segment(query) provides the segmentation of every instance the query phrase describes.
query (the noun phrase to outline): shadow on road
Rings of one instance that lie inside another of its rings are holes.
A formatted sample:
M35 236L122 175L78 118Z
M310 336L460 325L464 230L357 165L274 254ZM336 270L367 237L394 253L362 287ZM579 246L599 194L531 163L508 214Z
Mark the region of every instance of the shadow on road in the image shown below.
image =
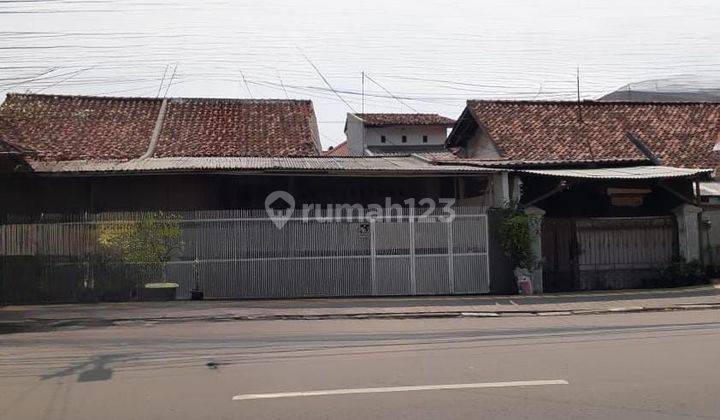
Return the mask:
M121 360L128 360L130 356L124 355L101 355L90 358L88 361L73 365L58 371L40 376L40 380L48 380L70 376L78 374L78 382L106 381L112 379L113 369L107 366L111 363Z

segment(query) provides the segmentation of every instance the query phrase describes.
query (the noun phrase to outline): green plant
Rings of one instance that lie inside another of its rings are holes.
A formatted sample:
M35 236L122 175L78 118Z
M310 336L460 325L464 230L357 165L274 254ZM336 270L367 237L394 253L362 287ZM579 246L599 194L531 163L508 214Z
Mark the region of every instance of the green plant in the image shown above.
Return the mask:
M503 250L517 267L529 270L535 269L537 263L537 257L533 250L534 230L536 226L537 222L536 218L517 211L513 211L508 214L502 222L499 229Z
M143 215L139 221L130 221L114 222L101 225L98 234L98 241L105 256L112 260L116 260L126 264L142 267L146 270L149 278L165 280L164 268L170 260L181 252L184 245L182 239L182 231L179 217L160 212L156 214Z
M689 285L699 284L706 280L706 271L701 262L697 260L689 261L689 262L682 258L675 258L668 267L661 271L661 286L665 287L669 287Z

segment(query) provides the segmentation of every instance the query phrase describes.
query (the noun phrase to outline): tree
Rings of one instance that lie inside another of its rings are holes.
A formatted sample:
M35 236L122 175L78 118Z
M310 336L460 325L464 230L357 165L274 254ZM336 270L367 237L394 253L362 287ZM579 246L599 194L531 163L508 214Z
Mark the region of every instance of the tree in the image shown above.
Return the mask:
M182 240L182 230L180 226L180 220L179 216L158 212L160 213L143 215L140 220L112 222L100 226L98 237L98 241L106 256L124 263L136 265L146 271L147 278L165 282L165 267L170 260L182 251L184 244ZM140 286L138 281L135 286Z

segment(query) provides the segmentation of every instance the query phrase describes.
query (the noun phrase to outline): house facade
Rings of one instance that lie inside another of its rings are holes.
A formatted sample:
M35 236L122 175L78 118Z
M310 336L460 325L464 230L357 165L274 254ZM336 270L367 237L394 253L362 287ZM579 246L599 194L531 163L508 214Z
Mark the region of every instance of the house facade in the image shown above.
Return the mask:
M507 101L469 101L448 139L447 147L455 150L456 158L448 161L509 169L497 185L507 200L542 218L542 227L538 233L537 252L542 258L542 265L535 273L535 290L558 291L638 287L652 285L660 269L668 266L678 257L691 261L703 259L703 205L698 193L700 182L710 178L718 162L718 152L712 150L720 131L720 105L703 103L630 103Z
M202 290L207 298L245 298L515 293L513 267L500 246L499 228L506 207L517 207L540 221L533 245L541 263L532 274L536 292L639 287L650 287L661 271L680 256L688 261L705 258L703 237L709 238L699 184L708 182L718 160L713 149L720 127L720 107L708 104L679 104L470 101L448 136L444 135L452 120L433 114L349 114L346 145L322 155L313 108L310 101L111 98L10 94L0 110L0 181L4 197L0 206L0 243L3 301L73 301L90 292L100 299L129 299L127 283L143 276L140 264L104 260L98 238L105 226L136 223L149 215L169 214L182 232L183 248L164 266L165 275L180 285L180 298L188 298L192 289ZM452 201L457 218L442 218L446 201Z
M0 177L5 199L0 206L0 251L3 263L3 299L9 302L75 300L89 290L104 299L130 299L124 283L142 275L136 264L96 262L103 252L97 240L106 225L134 223L150 214L169 214L181 227L184 248L165 266L166 275L180 285L180 296L186 298L194 287L202 289L208 298L243 298L481 293L491 292L486 218L483 205L490 204L487 190L496 169L436 164L415 155L321 157L314 114L310 101L98 98L36 95L9 95L0 112L3 127L0 140L9 153L2 156L7 168ZM450 199L462 206L474 205L452 224L434 218L420 225L414 209L427 199L434 205ZM267 200L279 191L290 195L294 212L280 228L270 219ZM364 213L368 207L394 210L391 218Z

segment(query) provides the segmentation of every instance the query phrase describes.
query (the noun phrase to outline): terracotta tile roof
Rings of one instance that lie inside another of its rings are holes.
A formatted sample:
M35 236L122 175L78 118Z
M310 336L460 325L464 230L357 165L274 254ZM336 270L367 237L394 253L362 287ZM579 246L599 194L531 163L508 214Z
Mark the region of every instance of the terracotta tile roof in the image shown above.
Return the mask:
M0 138L0 154L6 154L29 155L33 155L34 153L33 151L27 148L22 147L18 145L13 142Z
M406 125L441 125L451 127L455 122L454 120L437 114L403 113L366 113L362 114L358 113L356 116L364 120L366 126L371 127L387 126Z
M319 154L315 117L312 102L293 100L236 100L214 99L172 99L169 105L154 157L191 156L310 156Z
M127 160L142 157L148 149L163 100L152 98L122 98L21 94L10 93L0 108L0 139L35 152L34 159L45 161L76 160ZM317 131L312 103L307 101L204 99L170 99L158 141L152 155L156 157L179 156L282 156L317 155Z
M328 150L324 152L323 153L324 156L348 156L349 154L347 141L345 141Z
M160 101L145 99L111 99L92 97L9 94L0 108L0 137L35 151L39 160L118 159L129 159L139 157L147 150L149 141L160 106Z
M649 103L621 102L611 103L584 101L579 108L577 102L499 101L468 101L467 110L486 130L499 149L503 158L513 160L532 161L632 159L645 157L627 137L627 133L635 133L661 160L663 165L712 168L720 166L720 153L713 151L714 144L720 139L720 104L706 103ZM456 133L462 123L457 124L447 143L454 146L458 140ZM579 118L579 109L582 114L582 124Z

